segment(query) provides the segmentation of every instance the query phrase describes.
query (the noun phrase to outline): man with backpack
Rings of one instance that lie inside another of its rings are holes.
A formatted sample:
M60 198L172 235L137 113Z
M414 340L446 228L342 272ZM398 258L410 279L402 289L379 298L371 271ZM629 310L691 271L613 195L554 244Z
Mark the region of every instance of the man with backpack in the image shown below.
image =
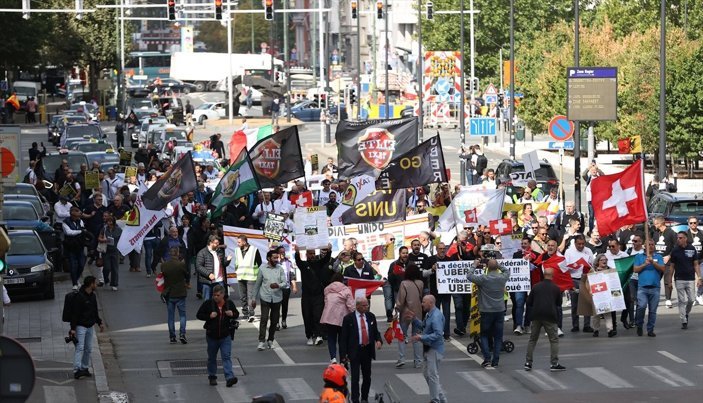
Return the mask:
M71 341L75 344L74 365L74 378L79 379L83 377L91 377L92 375L88 370L92 348L94 329L96 323L99 327L101 332L104 331L104 326L99 316L95 291L97 287L95 276L86 276L80 289L67 295L64 306L63 321L70 321L70 329L67 343Z

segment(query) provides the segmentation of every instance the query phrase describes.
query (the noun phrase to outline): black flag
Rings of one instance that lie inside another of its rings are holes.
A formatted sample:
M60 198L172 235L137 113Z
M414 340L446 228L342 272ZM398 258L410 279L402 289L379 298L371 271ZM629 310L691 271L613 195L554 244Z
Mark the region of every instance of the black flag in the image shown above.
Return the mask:
M392 189L411 188L421 186L432 183L439 183L448 182L447 174L439 135L425 141L417 147L406 153L393 159L390 163L387 168L382 171L376 182L376 189Z
M382 170L386 168L393 158L408 152L417 146L418 122L416 117L398 119L382 120L372 120L360 122L340 121L336 131L336 139L338 151L338 173L341 178L350 178L362 174L366 174L376 177Z
M125 119L125 123L130 124L135 124L133 125L139 124L139 120L136 115L134 111L131 108L126 118Z
M344 225L363 223L380 223L387 222L404 221L406 217L406 188L394 191L380 190L375 191L342 214L341 219Z
M286 183L291 180L306 176L304 170L304 166L298 133L297 126L292 126L279 131L259 141L248 151L261 188L269 188Z
M197 182L191 150L186 155L179 160L146 191L142 196L142 200L145 206L150 210L160 210L166 208L169 203L182 195L197 189Z

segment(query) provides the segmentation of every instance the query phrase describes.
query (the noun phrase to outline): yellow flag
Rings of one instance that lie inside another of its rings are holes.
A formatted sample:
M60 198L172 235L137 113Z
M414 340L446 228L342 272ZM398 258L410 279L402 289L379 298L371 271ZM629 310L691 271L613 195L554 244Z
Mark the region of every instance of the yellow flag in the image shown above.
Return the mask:
M634 137L630 137L630 153L633 154L637 154L642 153L642 151L641 136L632 136Z

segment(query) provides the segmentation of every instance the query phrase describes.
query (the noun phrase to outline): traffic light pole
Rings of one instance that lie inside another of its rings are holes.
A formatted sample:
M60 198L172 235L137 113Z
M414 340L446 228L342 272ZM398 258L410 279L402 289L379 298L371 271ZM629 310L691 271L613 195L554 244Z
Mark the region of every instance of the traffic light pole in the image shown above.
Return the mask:
M388 68L389 58L389 51L390 51L388 31L389 27L389 11L388 0L384 0L384 19L385 29L384 27L385 35L385 64L384 68L385 72L385 98L386 110L385 114L387 120L391 118L390 113L389 90L389 72Z
M357 35L356 46L356 66L357 72L356 95L356 101L357 105L356 110L356 118L358 121L360 117L361 103L361 56L360 52L361 46L360 47L361 39L360 23L361 15L357 10L356 26ZM358 11L358 3L357 4L357 9Z
M291 123L290 102L291 83L290 76L290 67L288 41L288 27L289 17L286 12L284 15L283 31L284 51L285 79L286 77L286 100L285 98L287 112L286 117L286 122ZM283 3L283 11L287 10L288 5L288 1L284 0Z
M510 139L510 158L515 161L516 155L516 142L514 126L515 102L514 104L515 94L515 56L514 49L515 51L514 36L514 0L510 0L510 79L510 94L508 124L508 128Z
M574 166L575 180L574 184L575 188L574 200L577 211L581 211L581 180L580 173L581 169L580 122L575 120L573 137L574 143ZM574 67L579 67L580 61L579 48L580 34L579 30L580 26L579 7L579 0L574 0L574 16L575 20L574 25Z
M459 126L460 143L462 148L464 147L466 139L465 132L465 116L464 112L465 108L465 76L463 63L465 59L464 54L464 49L465 45L464 40L464 0L460 0L460 54L462 63L462 67L460 70L460 80L461 84L460 97ZM461 185L466 185L467 181L466 162L466 158L460 158L460 181Z
M423 112L423 67L424 55L422 51L422 0L418 0L417 6L418 8L418 47L417 80L418 112L418 129L419 143L423 142L424 115Z

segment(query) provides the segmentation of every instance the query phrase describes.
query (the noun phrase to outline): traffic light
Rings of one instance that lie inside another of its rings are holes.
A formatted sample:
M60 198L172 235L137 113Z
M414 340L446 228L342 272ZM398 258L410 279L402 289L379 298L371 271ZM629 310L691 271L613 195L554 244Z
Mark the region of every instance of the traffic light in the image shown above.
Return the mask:
M269 21L273 21L273 17L274 9L273 0L265 0L265 20Z
M479 90L479 81L478 77L468 78L469 77L465 78L465 90L470 93L473 93Z
M350 88L349 91L349 103L350 105L354 105L356 103L356 99L355 88Z
M353 19L357 19L358 17L358 2L356 1L351 1L351 18Z
M429 20L433 20L433 3L428 1L426 4L426 19Z
M377 19L383 19L384 17L384 10L383 3L382 1L378 1L376 2L377 12Z
M175 0L168 0L168 18L171 22L176 20L176 11Z
M215 0L215 19L218 20L222 20L222 13L223 9L222 4L222 0Z

